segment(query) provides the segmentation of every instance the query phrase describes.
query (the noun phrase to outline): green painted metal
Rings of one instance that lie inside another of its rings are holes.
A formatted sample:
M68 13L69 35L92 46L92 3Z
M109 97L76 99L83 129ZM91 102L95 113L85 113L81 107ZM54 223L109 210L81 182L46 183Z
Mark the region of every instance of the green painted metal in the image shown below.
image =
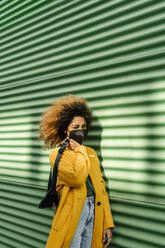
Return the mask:
M41 143L37 140L38 134L37 129L41 118L41 114L50 104L55 99L69 93L85 97L96 116L86 143L96 149L102 162L103 172L108 180L107 189L111 198L112 210L116 226L113 233L112 248L158 248L165 247L164 215L165 203L165 157L164 153L165 143L165 47L164 22L165 0L136 0L132 1L120 0L103 1L99 0L93 1L55 1L41 0L37 1L27 0L19 0L7 1L3 0L1 4L1 32L0 51L1 55L0 102L0 223L1 242L0 247L7 248L41 248L45 246L50 227L53 214L53 210L38 210L37 205L45 191L48 179L49 165L48 151L43 151Z

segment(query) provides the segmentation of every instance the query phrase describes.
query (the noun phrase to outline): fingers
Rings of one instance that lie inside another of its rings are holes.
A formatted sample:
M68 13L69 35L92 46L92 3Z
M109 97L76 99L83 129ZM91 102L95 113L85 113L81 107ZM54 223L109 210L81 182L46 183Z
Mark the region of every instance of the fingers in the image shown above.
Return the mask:
M107 248L111 242L112 234L112 233L111 229L105 229L103 232L103 238L104 248Z
M111 233L109 232L107 232L107 242L106 247L108 247L111 241Z
M70 139L69 145L72 150L73 148L73 150L79 146L80 146L80 144L72 139Z
M105 243L106 239L106 233L104 229L103 234L103 243Z

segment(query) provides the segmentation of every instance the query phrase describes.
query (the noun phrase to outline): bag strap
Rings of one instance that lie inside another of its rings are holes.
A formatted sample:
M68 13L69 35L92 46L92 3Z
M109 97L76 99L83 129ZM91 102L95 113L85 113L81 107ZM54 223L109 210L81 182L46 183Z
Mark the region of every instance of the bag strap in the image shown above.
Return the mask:
M52 177L50 172L50 175L49 180L50 180L48 184L50 188L51 187L53 189L55 189L56 185L57 177L58 169L58 165L64 151L69 142L68 138L67 140L64 141L61 146L59 150L54 164L53 170L53 174ZM51 173L51 170L50 171Z

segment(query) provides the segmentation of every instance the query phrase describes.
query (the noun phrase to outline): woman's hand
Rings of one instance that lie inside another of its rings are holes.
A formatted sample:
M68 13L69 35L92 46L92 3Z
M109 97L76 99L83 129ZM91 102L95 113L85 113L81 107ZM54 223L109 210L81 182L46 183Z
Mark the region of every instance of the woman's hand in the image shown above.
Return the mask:
M79 145L80 147L80 144L74 140L73 139L69 139L70 141L68 147L73 150L76 149Z
M112 229L110 228L106 229L104 229L103 232L103 240L104 248L107 248L109 245L111 241L112 235Z

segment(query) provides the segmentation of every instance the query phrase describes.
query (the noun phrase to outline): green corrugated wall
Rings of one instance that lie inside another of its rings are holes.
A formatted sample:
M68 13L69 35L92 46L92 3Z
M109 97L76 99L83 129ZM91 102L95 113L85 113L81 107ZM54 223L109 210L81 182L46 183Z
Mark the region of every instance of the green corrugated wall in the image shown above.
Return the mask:
M1 65L0 94L0 248L44 248L49 233L53 213L52 209L40 210L37 206L46 189L49 170L48 151L42 151L42 145L38 140L37 128L43 111L57 98L69 93L86 98L96 117L91 130L87 144L94 147L98 153L104 169L104 173L109 182L111 206L116 227L113 233L112 248L165 248L165 124L165 0L112 0L106 1L96 0L90 1L74 0L70 1L22 0L1 0L1 34L0 43Z

